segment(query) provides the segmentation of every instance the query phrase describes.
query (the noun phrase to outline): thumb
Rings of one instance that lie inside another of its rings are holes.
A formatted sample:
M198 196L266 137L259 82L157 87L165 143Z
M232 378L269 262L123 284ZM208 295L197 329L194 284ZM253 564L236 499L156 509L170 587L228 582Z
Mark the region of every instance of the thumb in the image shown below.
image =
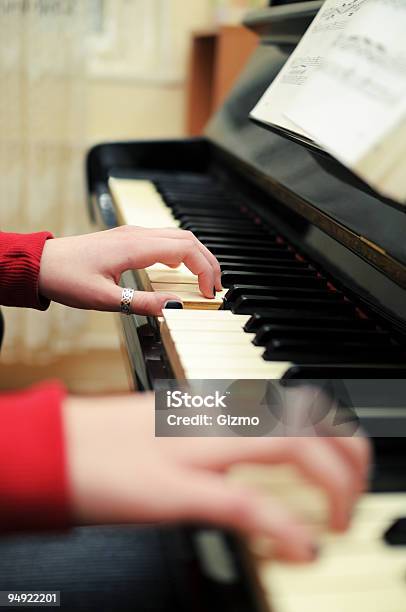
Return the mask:
M131 303L131 313L136 314L150 316L158 316L162 314L162 310L168 302L176 302L182 305L182 300L174 294L168 293L141 291L135 291ZM116 312L120 310L123 289L115 284L108 281L100 288L99 294L103 296L101 302L101 310Z
M226 481L223 476L202 474L197 477L194 473L192 478L184 478L184 492L177 491L178 503L183 499L182 505L185 514L181 518L194 521L202 521L242 532L251 536L261 536L271 540L273 545L272 549L275 555L286 560L298 562L313 561L318 551L311 531L305 526L280 503L261 494L253 489L241 487Z
M168 294L154 292L136 291L132 300L131 309L134 314L145 315L153 315L158 316L162 314L162 310L168 302L176 302L183 306L180 298L173 294L168 293Z

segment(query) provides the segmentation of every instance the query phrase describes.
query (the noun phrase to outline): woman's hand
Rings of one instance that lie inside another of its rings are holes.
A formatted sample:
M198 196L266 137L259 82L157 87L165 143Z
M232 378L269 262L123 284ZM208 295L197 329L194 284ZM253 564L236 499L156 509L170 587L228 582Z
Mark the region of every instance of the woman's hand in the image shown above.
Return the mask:
M260 535L272 538L278 556L288 560L301 562L313 560L318 547L314 534L284 507L252 489L233 483L224 475L227 468L238 463L293 464L307 477L325 491L329 500L331 526L338 531L348 527L354 503L365 488L369 464L369 445L366 439L354 438L154 438L153 395L133 395L117 397L91 399L69 398L63 408L66 425L67 453L75 518L80 523L117 523L191 520L206 522L238 530L250 535Z
M174 229L162 229L154 230L128 226L86 235L47 240L42 256L39 282L39 291L44 297L72 307L97 310L119 311L122 291L118 285L122 272L132 269L142 269L159 262L174 268L183 263L197 276L202 294L209 299L214 297L213 289L221 291L221 271L217 260L208 250L191 232ZM181 301L176 295L147 292L135 292L132 304L133 310L139 314L159 315L167 300Z

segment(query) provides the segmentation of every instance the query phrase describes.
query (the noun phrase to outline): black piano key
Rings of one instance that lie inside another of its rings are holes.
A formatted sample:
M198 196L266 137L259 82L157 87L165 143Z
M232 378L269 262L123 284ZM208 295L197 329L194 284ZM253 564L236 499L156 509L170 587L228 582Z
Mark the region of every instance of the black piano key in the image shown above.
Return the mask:
M253 222L243 218L223 219L217 219L215 220L211 219L209 215L201 217L192 217L189 219L184 218L182 221L182 228L188 230L193 231L192 228L198 226L202 224L208 227L223 228L245 228L249 230L258 226Z
M213 234L214 237L223 234L233 236L256 236L263 237L276 234L271 229L269 232L262 226L256 225L252 223L235 226L229 226L223 225L219 227L214 222L198 223L192 223L188 224L188 229L197 235L205 233Z
M227 198L230 196L218 189L218 187L209 184L187 183L183 185L181 183L165 184L159 181L155 184L157 189L163 196L171 197L188 196L196 196L201 197L205 196L210 197L223 197Z
M264 353L263 358L266 361L289 361L294 363L304 365L321 364L345 364L349 367L353 364L364 364L365 366L370 363L373 364L379 362L391 364L395 365L397 363L401 364L404 360L404 356L392 354L388 351L379 351L379 355L375 357L371 350L358 351L338 353L326 353L318 352L316 347L315 352L295 352L290 349L284 351L280 350L276 353Z
M237 214L240 215L240 211L234 206L229 204L220 204L196 202L190 203L186 205L178 203L170 204L167 202L168 207L174 212L181 214L188 214L190 210L194 214L198 214L203 212L203 216L210 214L211 217L216 218L215 213L219 211L223 212L227 212L230 217Z
M240 271L242 272L226 271L222 271L222 284L224 288L229 288L235 285L256 286L270 286L274 285L276 286L318 288L326 287L326 281L316 276L313 270L304 269L296 273L288 272L284 274L277 271L268 273L254 272L250 272Z
M182 180L174 180L161 178L157 178L155 181L156 188L160 191L167 193L196 193L197 185L198 185L200 189L199 193L213 193L218 194L222 189L212 181L196 180L189 180L186 178Z
M373 362L377 360L376 352L379 351L379 359L383 361L394 362L404 359L404 355L403 350L399 347L376 347L372 350L368 343L339 341L341 342L324 341L310 342L306 340L300 340L286 339L284 340L273 340L266 347L263 358L268 361L292 361L296 363L333 363L338 362L353 363L364 363Z
M263 256L233 255L220 255L217 257L220 264L227 263L235 264L237 268L240 264L259 265L272 265L276 264L281 265L290 265L289 261L292 262L296 265L298 262L293 253L289 253L287 250L286 254L286 258L281 259L280 257L267 256Z
M355 308L351 303L344 301L328 301L320 299L302 298L284 298L270 297L255 295L241 295L233 305L231 309L234 314L253 314L259 311L273 308L280 309L293 309L317 312L320 313L332 312L340 314L351 313L355 313Z
M276 242L276 238L271 236L262 239L245 237L224 237L220 235L212 236L204 235L199 236L199 240L205 244L208 243L212 243L214 238L217 242L221 242L222 245L236 246L237 247L242 245L245 247L254 247L258 246L265 247L268 245L274 245Z
M172 208L172 213L176 219L181 221L184 219L193 219L193 217L202 217L206 215L213 219L221 219L228 220L230 216L236 213L236 210L234 209L230 211L225 208L220 208L220 207L213 209L201 208L185 207L177 206Z
M248 230L238 229L216 228L211 227L207 228L199 226L195 226L193 232L198 238L204 237L208 239L222 239L226 238L239 239L243 240L247 239L251 240L258 239L262 241L276 236L275 232L264 233L266 232L261 229L255 229L251 228Z
M269 324L292 325L305 327L309 326L313 326L317 323L318 327L337 327L342 326L346 328L363 329L375 329L376 325L372 320L366 319L361 319L355 316L343 316L332 313L330 314L292 309L282 311L278 309L268 309L253 314L244 326L244 330L248 333L257 333L260 328Z
M259 247L243 246L230 246L221 244L221 242L217 243L213 242L207 242L206 245L209 250L220 257L223 255L246 256L254 256L271 257L275 259L292 259L292 253L285 246L279 245Z
M311 276L315 274L315 271L306 264L293 260L285 260L281 261L279 260L275 263L273 262L265 264L263 263L254 265L245 263L241 263L237 265L234 263L222 262L221 267L222 271L237 274L240 272L248 272L257 274L262 273L285 275L292 274Z
M367 365L359 364L320 364L316 363L299 365L292 366L284 375L282 380L334 380L357 379L361 380L374 379L399 379L404 380L406 377L406 366L399 364L399 365L388 363L377 363L376 359L375 362Z
M251 286L243 285L233 285L227 292L224 298L225 305L228 304L228 308L231 308L231 305L236 302L239 297L243 295L251 295L275 297L312 298L316 298L322 300L338 300L343 298L338 294L321 288L317 288L300 286L276 286L268 285L263 286L255 285Z
M283 325L273 324L263 325L258 331L252 343L257 346L265 346L273 340L278 339L306 339L311 343L319 339L340 340L344 338L347 341L360 341L375 346L386 345L391 346L391 338L388 332L373 330L364 330L347 328L343 325L342 327L318 327L316 321L313 327L303 327L292 325Z
M219 205L230 204L237 208L239 204L233 204L233 200L229 197L220 195L217 192L200 194L201 193L181 192L177 192L162 190L161 193L162 197L170 204L181 204L186 205L198 203L203 205L210 205L214 204Z
M183 189L192 185L194 188L197 184L203 189L218 191L221 187L213 178L213 177L207 174L187 172L173 172L162 174L157 173L157 177L155 180L156 185L160 188L176 188Z
M205 188L199 189L192 185L187 185L182 188L178 187L173 187L160 185L157 190L164 196L170 199L182 198L186 200L190 198L193 202L196 199L205 199L209 200L215 198L230 201L234 199L228 194L218 189L207 189Z

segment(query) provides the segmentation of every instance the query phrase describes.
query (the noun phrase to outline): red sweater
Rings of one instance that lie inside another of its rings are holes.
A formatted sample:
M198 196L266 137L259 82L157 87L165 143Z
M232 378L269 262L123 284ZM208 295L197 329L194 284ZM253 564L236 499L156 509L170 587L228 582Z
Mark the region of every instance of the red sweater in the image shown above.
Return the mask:
M58 383L47 383L26 391L0 394L0 530L28 528L51 528L66 525L69 518L68 486L64 452L61 406L64 395L63 387ZM47 232L25 235L0 232L0 305L26 307L44 310L49 306L49 301L42 298L38 292L38 281L41 257L45 241L53 236Z

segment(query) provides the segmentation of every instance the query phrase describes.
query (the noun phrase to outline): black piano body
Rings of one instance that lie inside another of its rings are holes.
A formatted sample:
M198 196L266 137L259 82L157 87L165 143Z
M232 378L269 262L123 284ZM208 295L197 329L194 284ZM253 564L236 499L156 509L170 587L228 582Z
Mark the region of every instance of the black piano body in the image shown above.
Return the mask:
M320 6L321 2L303 2L292 5L277 6L252 13L245 24L260 35L260 44L226 102L210 123L203 138L194 139L107 143L96 146L88 153L87 174L90 216L103 228L114 227L117 223L108 184L109 176L142 178L157 182L168 177L206 176L245 204L251 212L279 231L293 246L347 294L362 310L367 312L392 334L401 347L406 347L406 208L380 197L332 158L297 139L267 129L250 120L249 113L281 68ZM232 557L237 578L225 583L210 574L204 554L197 544L202 531L197 528L165 530L163 540L177 562L173 566L174 578L184 585L195 583L194 590L182 589L185 607L191 606L187 598L200 593L202 610L210 608L257 610L260 605L252 587L254 580L237 541L219 531L213 531L221 541L228 559ZM128 352L137 389L152 389L157 379L171 377L172 373L154 320L136 316L121 318ZM406 491L406 456L402 438L376 439L377 459L373 488L378 491ZM392 369L378 352L371 378L405 378L406 363L400 359ZM299 369L289 374L299 378L314 377L314 371ZM342 369L348 378L367 378L369 373ZM125 285L136 286L136 280L131 272L122 279ZM329 377L340 377L340 369L332 371L325 367L324 374ZM200 568L197 579L196 567Z

